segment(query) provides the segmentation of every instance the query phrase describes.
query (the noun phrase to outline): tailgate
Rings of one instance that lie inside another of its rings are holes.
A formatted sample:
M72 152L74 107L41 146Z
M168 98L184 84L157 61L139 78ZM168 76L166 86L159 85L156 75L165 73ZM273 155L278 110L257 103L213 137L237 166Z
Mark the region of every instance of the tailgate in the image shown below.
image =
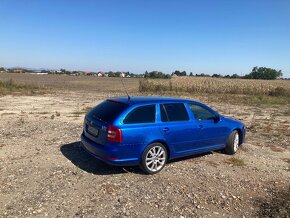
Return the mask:
M107 132L108 124L104 122L95 119L89 118L91 117L86 117L84 123L84 133L86 137L95 142L101 145L105 145L107 141Z

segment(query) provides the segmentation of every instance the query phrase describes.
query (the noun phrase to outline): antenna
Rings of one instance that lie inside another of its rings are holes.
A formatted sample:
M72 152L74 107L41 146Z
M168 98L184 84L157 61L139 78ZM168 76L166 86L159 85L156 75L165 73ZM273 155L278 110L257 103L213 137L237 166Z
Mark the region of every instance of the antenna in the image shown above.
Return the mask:
M130 97L123 82L122 78L120 77L124 90L127 96L129 101L130 101Z

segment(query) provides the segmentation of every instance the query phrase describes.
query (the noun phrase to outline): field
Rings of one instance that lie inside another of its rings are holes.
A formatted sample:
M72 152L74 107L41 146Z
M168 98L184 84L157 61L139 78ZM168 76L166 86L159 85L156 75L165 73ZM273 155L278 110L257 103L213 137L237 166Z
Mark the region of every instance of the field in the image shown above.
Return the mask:
M234 156L229 156L219 152L212 152L168 163L161 173L150 176L145 175L136 167L121 168L109 166L91 157L79 148L79 137L81 133L84 115L90 108L106 98L125 94L120 78L75 77L71 76L0 74L0 80L4 85L0 96L0 217L125 217L254 217L290 217L290 107L288 94L290 81L249 81L249 85L240 80L221 79L204 81L199 78L195 80L181 79L146 81L150 86L139 87L139 79L124 79L124 84L131 95L148 95L161 94L172 95L199 100L218 110L221 114L241 120L247 125L247 135L246 142ZM270 90L277 90L277 86L284 88L272 95ZM152 83L161 85L157 89ZM247 93L247 86L252 90ZM15 89L9 86L21 87Z
M146 80L141 83L141 90L153 90L168 91L181 92L179 91L194 93L205 93L234 94L257 95L280 96L290 96L290 82L286 80L274 80L270 81L264 80L256 80L234 79L215 78L201 77L174 77L170 80Z
M260 104L290 104L290 80L275 80L271 81L263 80L229 79L218 78L198 77L180 77L178 78L174 77L169 80L144 80L140 81L139 90L141 92L152 92L166 94L180 95L181 93L192 94L197 94L211 98L218 98L222 100L230 101L235 103L240 102L247 103Z
M50 91L64 91L87 92L85 91L92 92L101 92L105 93L112 92L119 92L119 95L125 95L123 87L120 78L101 78L89 76L84 76L80 77L76 76L56 75L42 75L20 74L14 74L0 73L0 80L8 82L11 80L15 82L20 85L25 85L37 87L45 89L50 89ZM126 85L129 91L137 92L138 88L138 79L126 79Z

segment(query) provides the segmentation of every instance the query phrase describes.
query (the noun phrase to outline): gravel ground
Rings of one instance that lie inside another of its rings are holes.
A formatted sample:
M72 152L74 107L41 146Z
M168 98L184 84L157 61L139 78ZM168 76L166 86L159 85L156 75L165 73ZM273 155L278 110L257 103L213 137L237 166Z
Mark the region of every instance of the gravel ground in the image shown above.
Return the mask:
M217 109L224 115L230 115L246 123L248 129L247 136L247 141L234 156L229 156L219 152L212 152L178 160L168 163L160 173L151 176L145 175L136 167L129 167L125 168L109 166L93 158L81 149L79 145L79 137L81 133L84 114L92 106L111 95L119 93L105 93L93 94L71 91L67 92L59 91L57 93L38 96L5 96L0 98L0 217L121 217L125 216L132 217L250 217L258 216L263 217L289 217L290 211L290 138L290 127L289 106L271 106L263 107L232 105L208 102L204 99L199 99Z

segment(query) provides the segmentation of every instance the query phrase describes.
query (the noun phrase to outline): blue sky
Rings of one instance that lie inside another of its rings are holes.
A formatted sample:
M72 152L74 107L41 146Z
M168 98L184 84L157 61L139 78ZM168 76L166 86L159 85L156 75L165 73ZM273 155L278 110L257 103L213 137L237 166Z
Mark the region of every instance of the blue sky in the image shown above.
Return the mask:
M128 71L136 73L142 73L146 70L159 70L169 74L175 70L184 70L188 72L199 73L244 74L249 73L254 66L264 66L282 70L285 77L290 77L290 0L198 0L77 0L0 0L0 66L12 67L19 66L37 68L41 67L54 69L65 68L69 70L104 71Z

